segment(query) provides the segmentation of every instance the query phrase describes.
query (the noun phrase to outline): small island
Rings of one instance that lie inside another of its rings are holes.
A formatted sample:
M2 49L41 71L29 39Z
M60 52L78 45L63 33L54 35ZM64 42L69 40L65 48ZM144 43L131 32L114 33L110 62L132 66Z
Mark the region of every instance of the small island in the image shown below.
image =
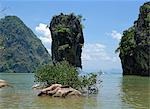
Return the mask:
M77 16L72 13L68 15L61 13L60 15L56 16L53 17L49 28L51 32L52 40L52 49L51 47L52 55L52 64L47 65L43 66L36 71L35 74L36 81L46 83L46 88L41 90L38 96L48 95L51 96L56 97L77 96L81 96L83 91L84 92L90 93L88 92L91 91L91 87L96 84L97 76L96 74L92 73L87 75L79 76L79 70L77 70L82 68L81 55L82 51L82 47L84 43L84 39L83 35L82 28L83 27L81 23L82 19L82 16ZM96 93L97 92L97 88L95 87L94 89Z

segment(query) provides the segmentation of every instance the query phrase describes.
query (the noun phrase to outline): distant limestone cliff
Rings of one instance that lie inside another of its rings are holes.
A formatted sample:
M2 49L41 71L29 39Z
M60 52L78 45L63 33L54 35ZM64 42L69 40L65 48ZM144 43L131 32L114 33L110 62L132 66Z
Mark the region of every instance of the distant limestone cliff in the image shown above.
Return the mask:
M144 3L144 5L140 7L140 13L137 21L134 22L134 26L123 32L123 36L121 40L119 48L117 49L120 53L119 56L121 60L123 71L123 75L137 75L146 76L150 76L150 2L146 2L148 3Z
M84 39L83 35L82 28L81 20L82 16L75 16L73 13L69 15L64 15L62 12L61 14L53 17L51 23L50 21L50 26L49 28L51 32L52 40L52 59L54 63L56 63L65 60L69 62L73 66L82 68L82 66L81 59L82 47L84 43Z
M41 65L48 63L51 61L51 58L48 52L41 42L36 36L19 18L15 16L7 16L4 18L0 19L0 72L11 72L24 73L28 73L32 72L38 67Z

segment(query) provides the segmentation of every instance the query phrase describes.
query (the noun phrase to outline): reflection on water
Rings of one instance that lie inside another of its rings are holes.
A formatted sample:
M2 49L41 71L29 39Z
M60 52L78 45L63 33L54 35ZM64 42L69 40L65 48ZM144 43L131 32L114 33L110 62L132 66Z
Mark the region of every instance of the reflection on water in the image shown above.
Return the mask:
M87 97L69 98L64 98L66 99L61 98L41 97L37 97L37 91L31 89L31 88L34 83L34 78L33 74L0 74L0 79L3 79L8 81L15 87L11 88L6 88L0 89L0 109L148 109L149 99L149 78L130 76L122 77L122 75L120 74L105 74L100 77L103 82L98 86L99 88L99 94L97 95L92 95Z
M123 76L122 83L122 93L123 91L122 98L123 102L124 102L132 107L132 108L137 109L148 109L148 108L150 109L150 79L147 77L143 77L129 76L125 76L124 78Z

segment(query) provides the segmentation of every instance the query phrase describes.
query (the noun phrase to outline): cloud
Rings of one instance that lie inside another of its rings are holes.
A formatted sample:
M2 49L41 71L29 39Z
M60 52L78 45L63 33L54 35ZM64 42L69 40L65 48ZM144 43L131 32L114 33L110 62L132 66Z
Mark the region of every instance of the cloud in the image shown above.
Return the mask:
M108 55L108 54L105 49L106 49L106 46L102 44L98 43L94 43L96 44L86 44L83 49L82 58L83 61L93 61L98 60L109 61L113 59Z
M120 58L119 60L118 54L110 53L109 54L107 50L109 50L106 45L104 45L100 43L88 43L84 45L82 55L82 60L83 70L88 72L91 71L97 71L101 69L102 70L104 70L114 68L118 68L118 66L121 67L120 62Z
M47 26L46 24L40 23L35 29L36 31L42 34L46 37L47 37L51 36L50 31Z
M35 31L37 32L39 38L42 42L45 47L46 47L50 54L51 52L51 41L52 43L51 35L50 31L46 24L42 23L39 24L39 25L35 27Z
M111 36L112 38L117 40L120 41L120 40L122 36L123 35L115 30L111 30L113 31L111 33L107 33L107 35Z

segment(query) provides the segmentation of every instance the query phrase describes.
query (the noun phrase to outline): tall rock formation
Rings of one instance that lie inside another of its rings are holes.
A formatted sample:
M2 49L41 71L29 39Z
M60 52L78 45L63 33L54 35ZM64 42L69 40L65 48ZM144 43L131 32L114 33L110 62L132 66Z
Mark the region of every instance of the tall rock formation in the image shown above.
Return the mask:
M150 2L146 2L148 3L144 3L144 5L140 7L140 12L138 20L134 22L134 26L123 32L123 36L120 43L120 47L118 49L120 52L119 56L121 60L123 71L123 75L137 75L146 76L150 76Z
M38 67L43 64L49 63L51 60L51 58L48 52L41 42L36 36L18 17L14 16L7 16L4 18L0 19L0 72L8 72L27 73L32 72Z
M49 28L51 32L52 40L52 59L54 63L59 62L65 60L69 62L71 64L76 67L78 67L82 68L81 61L82 45L83 47L84 41L81 22L81 17L73 15L75 14L65 15L61 13L60 15L56 16L53 17L51 23L50 21L50 26Z

